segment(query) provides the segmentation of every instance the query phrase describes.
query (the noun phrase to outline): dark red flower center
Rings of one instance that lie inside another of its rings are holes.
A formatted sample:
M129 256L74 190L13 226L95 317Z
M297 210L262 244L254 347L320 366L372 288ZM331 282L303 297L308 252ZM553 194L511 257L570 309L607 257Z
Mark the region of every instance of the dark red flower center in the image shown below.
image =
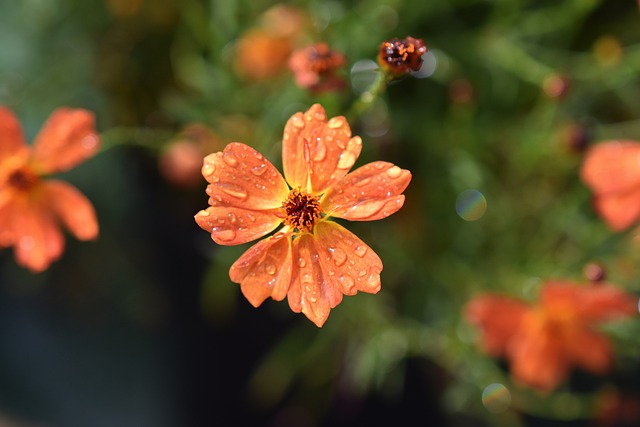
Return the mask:
M19 168L9 174L7 181L8 185L18 190L24 191L28 191L36 185L39 180L38 176L30 170L26 168Z
M292 189L283 204L283 206L286 216L283 223L299 231L311 231L317 219L321 218L322 210L319 200L319 197L311 195L298 189Z

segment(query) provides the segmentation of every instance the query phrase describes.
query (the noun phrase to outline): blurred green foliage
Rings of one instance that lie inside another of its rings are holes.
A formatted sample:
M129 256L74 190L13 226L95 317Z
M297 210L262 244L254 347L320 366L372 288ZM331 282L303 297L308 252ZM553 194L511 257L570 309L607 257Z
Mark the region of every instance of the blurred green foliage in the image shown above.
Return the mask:
M551 397L534 393L511 383L503 364L479 353L474 332L461 316L462 305L479 292L494 291L534 300L540 283L550 278L584 281L583 266L595 260L606 268L607 280L637 294L640 251L633 232L613 234L592 211L589 194L578 175L584 143L640 136L640 16L636 2L593 0L539 1L513 0L469 0L413 2L396 0L342 1L305 0L286 2L308 19L293 44L325 41L348 57L343 76L354 85L341 93L315 94L297 87L287 69L266 79L248 80L238 70L239 43L248 32L261 26L274 2L261 0L26 0L0 4L0 102L15 110L31 140L52 109L64 105L93 109L104 141L103 153L65 176L92 200L100 217L101 239L93 244L68 240L66 255L44 274L32 275L16 266L9 250L4 250L0 272L3 296L0 341L9 350L0 360L0 409L9 417L54 425L230 425L340 425L408 420L417 414L436 417L442 425L538 425L539 419L573 420L591 426L602 389L638 395L639 326L637 320L609 327L618 355L617 372L603 379L580 373ZM351 223L346 226L371 246L384 262L381 293L344 298L321 330L289 309L286 302L267 301L258 310L251 308L228 277L228 268L247 247L217 247L191 218L206 205L205 182L195 188L179 188L164 179L157 167L158 157L188 123L206 124L221 142L241 141L259 150L281 169L280 144L284 124L291 115L319 101L331 116L348 114L376 72L367 72L383 40L410 35L426 41L428 73L395 81L358 116L349 116L354 134L361 135L365 146L356 166L382 159L413 171L404 208L391 217L374 223ZM509 409L496 414L483 405L482 392L491 383L505 384L512 401ZM477 190L472 221L458 197L466 190Z

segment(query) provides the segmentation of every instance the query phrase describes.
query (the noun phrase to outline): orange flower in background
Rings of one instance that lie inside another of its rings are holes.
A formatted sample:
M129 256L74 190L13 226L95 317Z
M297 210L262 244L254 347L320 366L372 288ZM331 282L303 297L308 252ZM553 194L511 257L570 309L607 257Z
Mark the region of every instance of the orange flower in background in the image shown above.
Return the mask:
M318 43L295 51L291 56L289 60L289 67L294 74L297 85L315 92L319 92L344 89L345 85L345 80L334 73L342 67L343 67L346 61L345 57L340 53L330 49L326 43Z
M593 204L596 211L613 231L620 231L627 228L637 222L640 217L640 143L635 141L607 141L590 147L587 151L581 169L581 177L583 181L593 192Z
M609 284L588 285L584 286L565 282L547 282L542 287L539 304L531 306L522 301L504 296L486 295L477 297L466 306L466 318L481 331L481 344L485 352L495 357L504 357L509 361L511 374L517 381L543 391L551 391L564 381L575 366L597 374L603 374L612 368L613 356L611 345L607 338L595 329L597 324L613 319L632 316L637 313L637 299Z
M395 38L391 40L383 42L380 47L378 57L378 63L385 72L392 77L396 78L420 70L423 62L422 55L428 52L423 40L411 37L407 37L402 40Z
M31 147L26 144L19 122L9 109L0 106L0 247L13 246L17 262L35 272L43 271L55 260L60 257L64 249L64 239L58 224L62 222L79 240L91 240L98 236L98 226L94 210L90 202L74 187L60 180L44 180L44 176L54 173L67 171L95 154L99 150L100 141L94 127L93 113L80 109L60 108L54 111L39 133Z
M283 139L283 158L284 178L270 162L249 146L239 143L230 143L223 151L211 154L205 158L202 173L208 182L209 207L197 213L194 220L209 233L216 243L223 245L237 245L263 237L284 223L280 230L249 248L230 268L230 279L241 285L241 290L250 303L256 307L269 297L279 301L286 297L293 312L302 312L319 327L325 323L330 311L342 301L343 295L354 295L359 291L374 293L379 291L382 262L372 249L341 225L329 220L330 216L355 221L367 221L385 218L400 209L404 202L403 192L410 182L411 173L390 163L379 161L367 164L348 174L361 151L362 140L357 136L351 136L351 129L343 116L328 119L322 106L315 104L305 113L296 113L286 123Z

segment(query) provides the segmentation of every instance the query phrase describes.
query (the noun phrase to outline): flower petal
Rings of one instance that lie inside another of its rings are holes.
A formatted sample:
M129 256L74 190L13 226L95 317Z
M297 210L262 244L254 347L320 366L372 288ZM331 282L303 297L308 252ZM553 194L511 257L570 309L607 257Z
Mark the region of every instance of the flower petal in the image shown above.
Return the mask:
M283 300L287 293L291 280L292 259L291 250L291 235L279 232L270 237L259 242L250 248L231 266L229 274L232 281L240 284L242 292L253 306L258 307L266 298L270 297L277 301Z
M258 210L244 209L235 207L217 206L213 206L199 212L195 216L195 220L199 226L210 233L213 240L220 245L236 245L252 241L264 236L275 229L282 223L282 219L277 216L279 209L265 210Z
M581 168L581 177L584 183L590 187L598 195L611 193L624 192L640 186L640 143L633 141L609 141L594 145L587 152Z
M581 285L569 282L557 281L546 282L541 292L541 301L545 308L565 311L570 310L576 312L580 317L588 322L598 322L637 315L637 299L620 289L610 284L595 284Z
M606 337L594 331L586 329L576 329L570 339L565 340L566 352L572 358L574 363L584 369L596 374L604 374L611 368L613 360L613 354L610 343Z
M594 197L593 202L594 209L613 231L621 231L636 223L640 218L640 187L631 191L616 193L610 193L600 196Z
M394 213L401 208L404 202L404 196L400 194L405 190L411 179L411 173L388 162L377 161L363 166L348 174L327 191L322 200L323 209L331 216L356 221L375 220L384 218Z
M314 195L321 194L344 176L351 168L362 150L362 142L359 136L351 137L351 130L345 118L341 116L335 117L327 121L326 112L320 104L314 104L307 112L294 114L288 121L285 127L283 138L283 164L284 172L287 182L294 188L299 187Z
M25 209L16 209L19 214L13 217L14 243L14 251L17 262L35 272L41 272L48 268L51 262L60 257L64 248L64 239L52 216L45 208L32 203L25 204Z
M324 276L327 283L341 293L347 295L354 295L359 291L376 294L381 288L380 275L383 268L382 262L378 256L369 246L348 230L333 221L321 221L316 226L314 232L317 251Z
M213 153L205 157L202 169L202 174L209 183L207 193L210 197L209 203L211 206L234 207L251 210L268 210L281 207L288 194L289 189L283 177L273 165L257 151L246 145L238 142L228 144L222 152Z
M290 287L288 293L288 302L293 312L301 312L319 327L323 325L328 317L330 310L342 301L342 294L326 278L318 261L319 257L316 240L312 234L304 233L294 240L292 245L293 255L293 269Z
M33 146L33 157L34 167L40 173L62 172L68 170L96 154L100 147L100 140L95 128L95 120L92 112L82 109L59 108L53 112L35 139Z
M515 299L501 296L484 295L475 298L467 304L465 311L465 315L468 321L475 326L480 329L481 337L481 344L484 350L489 354L496 357L504 355L510 341L517 332L524 317L528 310L527 304Z
M99 228L95 211L90 201L78 190L66 182L55 180L50 180L42 182L42 196L45 202L74 236L80 240L91 240L96 238L99 232Z
M19 122L11 110L5 107L0 107L0 166L7 160L17 155L21 157L29 150L25 142L22 130Z

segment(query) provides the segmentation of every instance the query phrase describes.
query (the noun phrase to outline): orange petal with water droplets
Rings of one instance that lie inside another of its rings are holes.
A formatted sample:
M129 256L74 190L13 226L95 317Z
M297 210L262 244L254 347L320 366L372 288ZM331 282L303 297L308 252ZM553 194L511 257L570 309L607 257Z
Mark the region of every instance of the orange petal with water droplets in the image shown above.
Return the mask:
M233 207L251 210L269 210L280 207L290 191L282 176L272 164L258 152L245 144L235 142L228 144L222 152L213 153L205 157L202 169L202 174L209 183L207 190L210 205L216 207Z
M401 193L405 190L411 179L411 173L388 162L377 161L363 166L348 174L327 191L322 200L322 208L331 216L356 221L378 220L387 217L400 209L404 202L404 197Z
M5 161L23 151L28 152L28 148L25 142L22 130L19 122L11 110L5 107L0 107L0 166Z
M626 192L640 187L640 143L633 141L609 141L591 146L587 152L581 168L581 177L584 183L590 187L597 196L612 193Z
M41 272L48 268L51 262L60 257L64 248L64 239L51 214L41 207L36 205L30 204L27 209L19 209L19 215L14 216L13 220L14 236L14 251L17 263L28 268L34 272Z
M91 203L79 190L65 182L56 180L49 180L42 183L42 203L47 203L51 209L73 235L80 240L91 240L96 238L99 232L99 228L95 211Z
M465 308L465 316L468 321L480 330L480 342L483 349L489 354L496 357L504 355L510 341L516 333L519 328L523 318L529 309L525 303L515 299L501 296L484 295L475 298L469 302Z
M288 121L285 127L283 138L283 167L286 180L294 188L299 187L315 195L321 194L346 175L357 159L362 149L362 142L359 136L352 137L350 128L345 118L341 116L335 117L327 121L326 112L320 104L314 104L307 112L294 114ZM308 185L309 178L310 189Z
M278 217L279 209L265 210L253 210L234 207L222 206L213 206L199 212L195 216L195 220L199 226L210 233L212 238L216 243L227 246L240 244L255 240L264 236L275 229L282 223L282 218Z
M552 310L565 310L570 306L584 320L591 322L605 321L637 315L637 298L610 284L603 283L582 285L563 281L551 281L545 283L542 289L540 298L543 306Z
M62 172L68 170L96 154L100 147L100 139L96 132L94 115L89 111L82 109L59 108L53 112L35 139L33 146L33 160L34 168L40 173Z
M382 262L376 253L365 243L347 229L332 221L320 221L316 226L314 232L317 251L325 280L329 285L345 295L354 295L359 291L376 294L381 288L380 275L383 268Z
M322 327L329 315L330 309L342 302L342 294L326 277L318 261L319 257L316 240L312 234L304 233L293 241L292 248L292 264L293 268L291 282L287 297L289 304L293 312L301 312L319 327Z
M242 292L253 306L258 307L266 298L270 297L277 301L283 300L287 293L291 280L292 263L291 246L291 234L277 233L272 236L257 243L250 248L231 266L229 274L232 281L240 284Z

